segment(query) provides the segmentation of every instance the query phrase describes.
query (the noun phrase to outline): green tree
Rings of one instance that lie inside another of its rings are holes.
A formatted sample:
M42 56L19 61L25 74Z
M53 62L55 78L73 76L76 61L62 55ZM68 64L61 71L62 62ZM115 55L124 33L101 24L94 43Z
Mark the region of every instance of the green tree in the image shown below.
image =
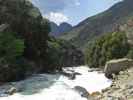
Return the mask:
M16 80L22 79L23 76L24 78L25 73L24 66L21 65L16 62L18 62L20 58L22 58L24 50L24 41L22 39L18 39L16 36L16 34L7 32L3 32L1 33L0 34L0 81L3 82L11 81Z
M106 62L107 61L113 59L121 58L127 55L129 48L129 46L126 35L124 34L126 33L115 32L113 33L111 33L103 36L99 38L94 41L92 42L94 43L90 43L89 46L86 51L86 63L91 67L97 67L104 66Z
M47 68L43 66L48 66L47 63L47 56L46 51L48 47L47 40L48 42L49 37L48 35L50 31L50 25L48 21L49 20L44 19L39 10L39 9L34 6L30 1L26 0L3 0L0 7L0 24L6 23L9 25L9 29L8 32L13 32L17 33L17 34L20 38L24 39L25 48L24 52L24 56L26 59L34 61L37 65L38 66L37 68L41 70ZM5 10L2 9L4 8Z
M1 61L7 63L11 63L17 59L15 58L22 56L24 51L24 41L20 39L16 38L14 33L10 33L6 32L7 33L0 33L0 57Z

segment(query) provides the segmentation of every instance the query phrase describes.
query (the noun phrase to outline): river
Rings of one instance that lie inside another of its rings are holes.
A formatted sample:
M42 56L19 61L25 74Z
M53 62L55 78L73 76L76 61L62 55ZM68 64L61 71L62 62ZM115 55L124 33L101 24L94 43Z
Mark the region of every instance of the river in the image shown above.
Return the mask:
M0 97L0 100L87 100L86 98L82 97L81 97L79 93L73 89L76 86L80 86L84 88L90 93L97 91L101 91L101 90L110 86L111 84L111 80L107 79L104 75L104 73L100 73L95 71L93 72L88 72L89 68L85 66L79 66L81 67L76 67L64 69L67 70L72 70L81 74L82 75L77 75L75 79L73 80L72 80L65 76L60 74L44 74L34 75L25 80L17 82L12 82L11 84L13 85L6 84L8 85L2 86L0 88L1 89L0 91L4 91L2 89L6 87L7 88L13 86L20 89L22 91L14 94L15 95L4 97Z

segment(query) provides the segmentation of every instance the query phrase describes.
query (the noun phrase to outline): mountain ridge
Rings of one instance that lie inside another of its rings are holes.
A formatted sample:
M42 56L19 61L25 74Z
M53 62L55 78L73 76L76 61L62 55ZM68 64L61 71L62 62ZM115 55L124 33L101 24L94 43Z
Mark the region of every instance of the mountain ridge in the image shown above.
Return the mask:
M119 26L127 22L127 20L132 19L133 15L133 7L132 5L133 1L131 0L124 0L112 6L112 7L105 11L101 13L94 16L90 17L79 23L79 24L72 28L72 30L62 35L60 38L65 39L70 41L80 48L82 48L81 49L86 47L87 43L95 38L96 38L104 34L114 32L119 30Z
M58 37L64 33L70 31L72 29L72 25L66 22L64 22L59 25L55 24L57 23L51 22L50 21L51 26L51 30L50 34L53 36Z

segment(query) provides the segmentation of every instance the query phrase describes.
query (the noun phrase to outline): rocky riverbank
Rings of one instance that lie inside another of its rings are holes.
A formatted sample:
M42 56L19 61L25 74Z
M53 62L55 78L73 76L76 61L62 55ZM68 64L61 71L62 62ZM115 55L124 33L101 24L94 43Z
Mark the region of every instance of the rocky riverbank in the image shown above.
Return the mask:
M119 75L115 76L114 77L111 87L107 88L103 90L102 89L102 93L98 95L94 95L96 96L94 100L133 100L133 83L132 85L133 81L133 68L130 68L124 71L119 72Z

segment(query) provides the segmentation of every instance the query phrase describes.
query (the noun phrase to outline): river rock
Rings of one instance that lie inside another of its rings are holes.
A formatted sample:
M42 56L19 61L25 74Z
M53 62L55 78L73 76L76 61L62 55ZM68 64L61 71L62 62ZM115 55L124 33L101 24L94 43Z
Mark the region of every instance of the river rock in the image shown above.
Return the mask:
M81 73L75 72L72 73L72 75L71 73L69 78L72 80L74 80L75 79L77 75L81 75Z
M95 92L94 92L90 95L92 96L96 96L101 95L101 93L97 91Z
M63 71L59 73L62 74L67 77L71 80L74 80L75 79L77 75L81 75L83 74L73 71L66 71L68 72Z
M73 80L77 77L76 76L73 72L71 75L70 73L69 79Z
M73 73L64 73L65 77L66 75L70 80L74 80L76 77L77 76Z
M111 87L103 89L102 88L102 93L103 93L107 92L110 88Z
M88 98L89 96L89 95L88 91L84 88L80 86L75 86L74 89L76 91L83 97Z
M10 88L7 92L7 94L12 95L17 92L17 89L14 87Z
M133 64L133 60L131 59L124 58L122 59L112 60L107 62L104 69L105 75L106 77L111 78L112 76L112 74L118 74L119 72L124 70L132 66Z

